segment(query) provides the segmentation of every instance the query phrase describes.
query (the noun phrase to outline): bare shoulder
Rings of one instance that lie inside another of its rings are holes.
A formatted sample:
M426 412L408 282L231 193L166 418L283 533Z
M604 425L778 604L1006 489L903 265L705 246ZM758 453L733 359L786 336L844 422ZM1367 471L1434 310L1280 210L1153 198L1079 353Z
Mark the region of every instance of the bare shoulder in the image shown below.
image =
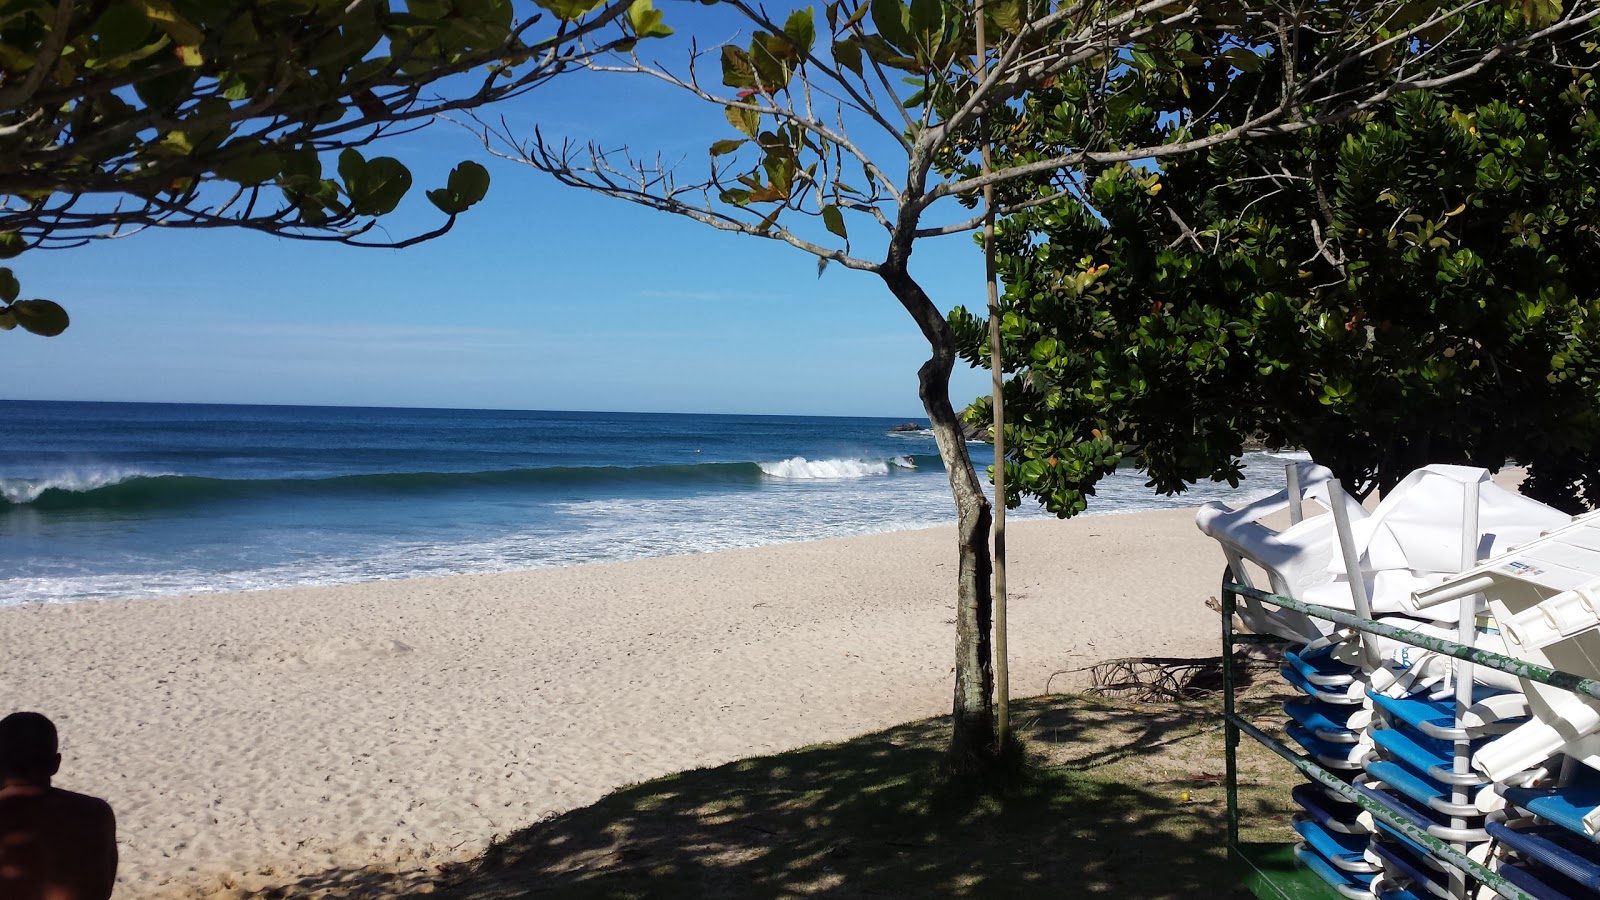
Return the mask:
M112 809L105 800L89 795L57 788L53 792L57 802L72 809L74 813L88 819L98 819L111 820L115 818Z

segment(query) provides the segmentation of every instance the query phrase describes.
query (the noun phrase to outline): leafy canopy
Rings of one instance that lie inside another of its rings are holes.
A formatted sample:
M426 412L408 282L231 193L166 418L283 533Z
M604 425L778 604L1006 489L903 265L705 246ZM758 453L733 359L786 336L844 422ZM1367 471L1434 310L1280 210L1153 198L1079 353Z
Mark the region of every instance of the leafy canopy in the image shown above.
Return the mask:
M1201 477L1236 481L1245 440L1305 448L1360 493L1390 486L1416 465L1446 460L1496 468L1510 459L1533 465L1532 489L1550 499L1600 485L1592 449L1600 440L1600 199L1590 176L1600 162L1600 120L1594 100L1596 44L1589 38L1543 59L1503 61L1445 88L1401 94L1344 120L1291 134L1157 160L1086 168L1068 184L1040 181L1014 189L1008 201L1046 200L1003 221L1000 231L1006 413L1008 503L1031 495L1062 516L1082 511L1098 480L1131 455L1160 492L1176 492ZM1251 94L1253 80L1280 78L1273 63L1227 71L1175 57L1159 66L1130 66L1119 75L1142 83L1111 116L1103 141L1142 143L1176 138L1169 123L1184 110L1216 108L1207 127L1219 131L1248 112L1232 99ZM1031 95L1004 120L1007 159L1083 139L1077 129L1099 73L1079 72ZM987 321L959 308L951 316L964 358L988 364ZM1503 11L1466 21L1477 42L1492 43L1507 27Z
M520 10L511 0L102 0L98 3L14 0L0 5L0 260L37 248L65 247L149 227L240 227L293 237L392 246L438 236L486 193L490 176L478 162L464 162L425 196L445 220L431 231L400 241L368 241L364 236L409 193L414 177L400 160L363 151L381 137L419 127L440 112L483 105L524 91L598 51L669 33L649 1L543 0ZM68 325L64 310L48 300L20 300L13 271L0 268L0 325L55 335Z

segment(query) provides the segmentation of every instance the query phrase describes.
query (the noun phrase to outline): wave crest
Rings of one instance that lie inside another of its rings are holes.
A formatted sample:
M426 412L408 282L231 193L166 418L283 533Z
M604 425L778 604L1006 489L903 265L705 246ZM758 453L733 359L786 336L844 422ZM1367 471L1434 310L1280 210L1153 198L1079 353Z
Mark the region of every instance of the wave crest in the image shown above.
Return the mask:
M906 469L916 469L915 462L909 457L895 457L883 460L841 459L808 460L804 457L798 456L776 462L763 462L758 464L762 472L770 477L801 480L814 479L850 479L888 475L891 467Z
M664 484L711 489L761 484L765 479L849 479L890 474L891 469L943 468L938 456L904 456L873 460L836 459L809 461L800 456L774 463L734 462L640 466L552 467L464 472L402 472L351 474L330 477L245 480L114 469L84 470L31 479L0 479L0 515L19 508L38 510L163 508L222 502L333 495L406 495L424 492L498 489L569 491L575 489L631 493L631 485Z
M86 493L137 479L161 477L169 473L136 470L98 469L85 471L70 471L36 479L20 478L0 479L0 498L13 505L30 504L48 491L75 494Z

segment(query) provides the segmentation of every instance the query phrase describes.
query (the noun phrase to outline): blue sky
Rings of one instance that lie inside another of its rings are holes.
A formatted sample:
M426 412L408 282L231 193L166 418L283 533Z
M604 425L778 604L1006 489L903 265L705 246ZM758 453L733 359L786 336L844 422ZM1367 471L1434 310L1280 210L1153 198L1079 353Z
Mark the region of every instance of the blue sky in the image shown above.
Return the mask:
M40 399L920 416L915 373L927 350L913 323L875 277L834 266L819 279L813 257L775 242L718 233L699 224L559 185L529 168L489 159L464 131L442 124L379 146L409 164L418 180L413 196L389 222L396 236L434 223L421 191L439 185L455 160L478 157L494 176L489 196L442 239L401 251L359 249L223 231L151 232L71 250L28 253L13 262L26 295L52 298L68 306L74 325L59 338L3 333L5 398ZM549 132L701 159L709 142L731 135L719 112L634 77L557 79L500 112L529 133L536 120ZM921 241L913 267L940 306L983 305L982 261L969 237ZM701 7L671 4L667 8L682 32L717 41L733 33L731 21L688 21ZM959 372L951 396L959 404L987 390L987 372ZM684 57L677 40L653 48L664 62Z

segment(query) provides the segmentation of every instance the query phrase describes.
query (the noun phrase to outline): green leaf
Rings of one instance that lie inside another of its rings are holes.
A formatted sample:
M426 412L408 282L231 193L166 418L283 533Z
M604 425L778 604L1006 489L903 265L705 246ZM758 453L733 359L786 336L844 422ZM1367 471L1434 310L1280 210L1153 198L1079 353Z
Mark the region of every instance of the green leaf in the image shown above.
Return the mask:
M1020 0L1000 0L1000 2L990 2L985 4L985 12L987 20L994 25L1001 32L1007 34L1016 34L1022 28L1022 5Z
M255 186L271 180L279 173L282 163L278 154L267 151L263 151L237 157L221 164L217 168L217 174L226 179L245 186Z
M848 37L835 42L832 49L833 58L840 65L859 76L863 74L861 46L854 37Z
M600 6L603 0L535 0L536 5L548 10L564 20L573 21L592 11Z
M181 47L197 47L203 43L205 37L201 29L179 14L167 0L133 0L135 5L151 23L166 33Z
M13 272L10 268L0 267L0 300L8 304L16 299L20 290L20 285Z
M354 148L347 148L339 154L337 169L341 178L348 186L358 181L366 165L366 161L361 153Z
M426 191L425 196L433 205L441 211L451 215L459 214L463 210L459 207L450 191L444 188L439 188Z
M722 53L723 84L738 89L755 89L758 85L755 67L748 54L740 48L732 45L723 45Z
M13 329L17 326L17 321L14 315L9 308L4 309L0 309L0 330L9 331Z
M760 114L754 110L731 107L725 107L725 115L730 124L743 133L750 137L756 137L760 123Z
M480 164L472 161L463 161L452 170L447 183L449 190L464 204L463 209L478 203L485 197L490 184L490 176L486 168Z
M1244 72L1253 73L1260 71L1264 63L1263 58L1250 50L1236 47L1228 49L1221 54L1222 58L1234 67Z
M797 10L791 14L785 23L783 30L785 34L798 50L802 57L809 54L815 42L815 29L813 19L813 10L810 6L802 10Z
M12 303L10 309L18 325L32 333L48 337L59 335L68 327L70 320L65 310L59 305L50 300L34 299Z
M14 232L0 232L0 259L10 259L19 255L27 248L26 239Z
M830 204L823 207L822 212L822 218L825 226L828 231L848 241L848 234L842 213L836 205Z
M116 58L130 53L146 44L154 29L150 20L135 3L125 1L108 3L105 11L96 21L94 27L95 40L93 50L96 56L106 58Z
M910 33L920 47L930 49L941 43L945 27L945 0L912 0L910 5L909 24Z
M629 22L637 36L641 38L663 37L673 34L673 29L662 24L664 13L653 8L652 0L634 0L628 11Z
M912 45L909 26L910 18L910 9L898 0L870 0L870 13L872 22L882 39L902 53L909 55Z
M710 154L714 157L723 155L734 152L747 142L744 140L726 139L728 140L720 140L712 144L710 148Z
M361 215L380 216L393 211L412 185L412 173L398 160L391 157L378 157L368 162L356 172L354 180L345 174L345 155L355 152L348 149L340 158L340 173L345 181L345 188L354 211Z

